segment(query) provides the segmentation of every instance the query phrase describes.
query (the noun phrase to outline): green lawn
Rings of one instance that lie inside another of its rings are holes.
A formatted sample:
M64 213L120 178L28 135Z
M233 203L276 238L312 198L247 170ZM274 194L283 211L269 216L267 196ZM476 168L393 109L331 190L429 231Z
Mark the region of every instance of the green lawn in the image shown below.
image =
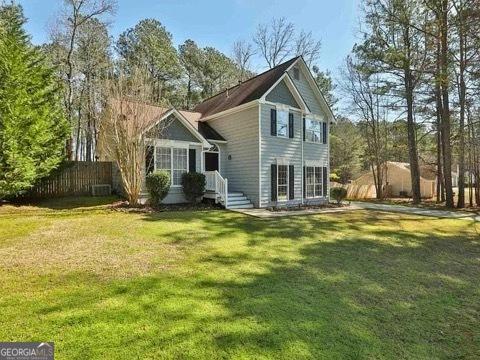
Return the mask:
M0 341L55 341L57 359L195 359L258 358L285 359L422 359L443 358L472 359L480 357L480 237L473 222L361 211L319 216L290 217L271 220L259 220L228 211L166 212L151 214L114 211L96 204L93 198L44 203L39 206L0 206Z

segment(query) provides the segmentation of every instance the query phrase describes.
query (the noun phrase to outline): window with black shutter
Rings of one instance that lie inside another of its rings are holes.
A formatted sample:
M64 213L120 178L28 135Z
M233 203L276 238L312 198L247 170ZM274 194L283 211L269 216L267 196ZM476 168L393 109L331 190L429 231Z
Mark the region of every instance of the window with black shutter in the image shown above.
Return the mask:
M328 196L328 176L328 171L327 167L323 167L323 196L326 197Z
M154 146L146 146L145 153L145 173L148 174L153 172L154 170Z
M293 113L289 113L289 138L293 138L294 136L294 117Z
M271 164L271 199L272 201L276 201L277 199L277 165L275 164Z
M276 109L271 109L271 134L272 136L276 136L277 134L277 116Z
M294 189L295 191L294 184L294 165L289 165L289 200L293 200L294 198Z
M196 172L196 149L189 149L189 172Z
M306 139L306 120L304 116L303 118L303 141L307 140Z

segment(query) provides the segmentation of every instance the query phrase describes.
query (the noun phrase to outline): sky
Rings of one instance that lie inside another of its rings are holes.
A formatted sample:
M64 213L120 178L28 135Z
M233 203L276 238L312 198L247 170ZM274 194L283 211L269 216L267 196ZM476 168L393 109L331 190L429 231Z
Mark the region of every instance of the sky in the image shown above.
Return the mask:
M111 34L115 40L119 34L145 18L156 18L172 33L175 46L191 38L201 46L213 46L230 56L234 41L243 39L250 40L258 24L268 22L274 17L286 17L299 30L312 31L314 37L322 41L321 57L319 63L321 70L330 70L335 77L338 73L338 69L356 41L356 31L358 24L359 0L193 0L118 0L117 12L109 18ZM34 43L38 44L48 41L48 29L60 11L62 0L17 0L23 7L28 21L25 28L31 36ZM265 70L265 64L257 57L252 63L253 70L257 72Z

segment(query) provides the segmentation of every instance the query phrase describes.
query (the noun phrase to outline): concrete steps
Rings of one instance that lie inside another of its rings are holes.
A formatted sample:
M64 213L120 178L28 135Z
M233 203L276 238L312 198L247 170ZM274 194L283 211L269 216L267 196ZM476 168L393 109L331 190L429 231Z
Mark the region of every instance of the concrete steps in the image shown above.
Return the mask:
M239 192L230 192L232 193L228 193L228 208L235 209L244 209L253 208L253 204L251 202L243 193Z

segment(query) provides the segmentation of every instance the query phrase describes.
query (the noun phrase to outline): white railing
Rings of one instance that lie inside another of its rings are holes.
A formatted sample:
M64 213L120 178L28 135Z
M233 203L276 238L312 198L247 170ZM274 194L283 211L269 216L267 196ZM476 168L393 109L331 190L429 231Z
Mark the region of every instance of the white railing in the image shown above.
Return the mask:
M223 204L225 208L228 208L228 179L222 177L219 172L215 170L216 171L205 171L204 173L206 177L206 191L214 191L216 196L216 201L219 200Z

